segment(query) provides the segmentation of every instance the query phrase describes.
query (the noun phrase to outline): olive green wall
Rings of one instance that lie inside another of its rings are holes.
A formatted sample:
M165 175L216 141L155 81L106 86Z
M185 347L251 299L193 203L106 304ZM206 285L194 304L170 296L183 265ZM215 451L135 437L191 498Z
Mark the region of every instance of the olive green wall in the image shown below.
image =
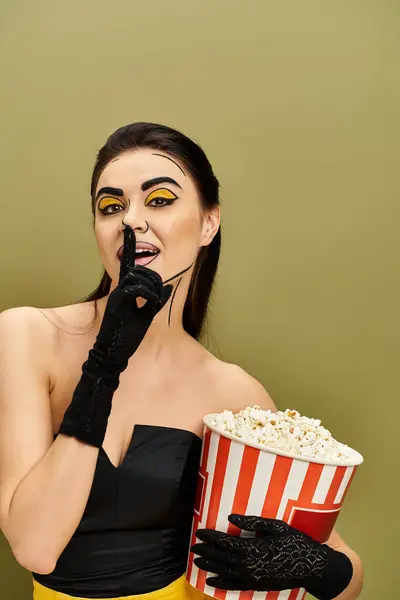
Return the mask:
M20 305L53 306L76 301L94 288L101 270L90 222L89 182L96 152L114 128L138 120L156 121L176 127L201 142L222 184L223 248L211 320L213 331L212 347L226 360L239 363L263 383L281 410L292 406L304 414L321 418L336 437L355 447L365 456L336 527L346 542L361 555L367 575L362 600L397 597L400 571L390 567L399 556L399 527L394 515L398 505L394 440L397 433L399 318L399 216L397 167L399 130L399 3L395 1L223 0L138 2L3 0L0 5L1 129L0 309ZM30 575L15 563L4 539L0 542L2 599L20 600L31 597Z

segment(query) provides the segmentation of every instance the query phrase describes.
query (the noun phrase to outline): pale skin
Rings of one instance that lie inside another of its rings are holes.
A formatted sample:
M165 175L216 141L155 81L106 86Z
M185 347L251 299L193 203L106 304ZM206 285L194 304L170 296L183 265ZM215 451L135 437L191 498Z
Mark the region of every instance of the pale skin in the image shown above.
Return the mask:
M227 409L237 412L246 405L257 404L265 409L278 410L269 394L257 380L238 366L217 359L183 330L182 315L194 262L201 247L210 244L220 225L220 207L205 212L202 208L194 181L180 162L148 148L126 152L110 163L101 174L96 192L107 186L122 190L124 195L101 193L95 203L95 234L101 260L112 280L111 291L118 285L120 262L117 253L123 242L124 223L131 226L138 241L153 243L161 252L148 267L158 272L164 282L171 279L175 295L154 319L143 341L122 374L114 398L103 447L113 465L117 467L122 461L130 441L135 423L162 425L190 430L202 436L202 415ZM62 434L53 440L81 374L81 367L95 341L107 302L107 297L99 301L99 318L94 327L87 327L93 316L93 303L84 303L48 309L22 307L5 310L0 316L0 523L15 556L22 566L39 573L50 573L79 523L87 502L98 456L98 449ZM363 574L360 558L334 530L327 543L333 548L344 552L353 563L354 576L347 589L338 596L338 600L352 600L361 593ZM158 183L143 192L142 183L159 177L171 178L175 183ZM173 278L186 269L182 276ZM138 299L139 306L146 301Z

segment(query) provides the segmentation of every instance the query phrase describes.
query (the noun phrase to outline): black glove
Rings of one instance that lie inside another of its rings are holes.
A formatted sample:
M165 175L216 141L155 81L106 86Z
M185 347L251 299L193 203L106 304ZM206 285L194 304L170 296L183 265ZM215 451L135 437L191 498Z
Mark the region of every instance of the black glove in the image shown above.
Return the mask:
M82 375L74 392L72 400L64 415L60 428L59 433L75 437L86 443L101 448L104 439L113 395L119 384L120 373L127 367L128 361L142 341L154 317L163 307L169 299L173 286L169 285L164 286L159 273L140 265L135 265L136 242L135 233L131 227L127 226L124 232L124 248L121 264L118 286L110 293L99 332L87 360L82 365ZM138 308L136 299L140 297L148 301L142 308Z
M336 551L326 545L315 541L310 537L280 520L251 516L229 515L228 520L239 528L256 533L256 537L248 538L235 536L209 529L199 529L196 533L196 537L206 543L196 543L190 550L202 558L194 558L194 563L200 568L217 574L217 577L209 577L206 581L208 585L226 590L278 591L289 589L303 588L320 600L330 600L340 594L349 584L353 573L352 563L344 553Z

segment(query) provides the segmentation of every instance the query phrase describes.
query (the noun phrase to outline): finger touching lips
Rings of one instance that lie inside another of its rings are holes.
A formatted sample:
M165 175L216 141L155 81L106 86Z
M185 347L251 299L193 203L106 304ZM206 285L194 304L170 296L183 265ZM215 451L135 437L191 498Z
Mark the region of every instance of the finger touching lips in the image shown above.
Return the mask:
M124 231L124 244L121 262L120 275L120 279L130 271L134 268L135 264L136 244L136 238L134 230L128 225L127 225Z

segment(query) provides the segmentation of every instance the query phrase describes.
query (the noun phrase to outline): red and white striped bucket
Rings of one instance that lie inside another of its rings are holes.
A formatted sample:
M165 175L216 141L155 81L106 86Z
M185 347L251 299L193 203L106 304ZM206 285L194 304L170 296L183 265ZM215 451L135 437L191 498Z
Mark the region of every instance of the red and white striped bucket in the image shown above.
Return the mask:
M238 440L228 433L221 434L205 425L190 546L198 541L194 533L200 528L207 528L251 538L255 534L241 530L227 521L228 514L235 513L280 519L323 543L327 541L333 529L348 490L358 466L363 462L363 457L353 449L354 459L340 466L302 457L294 458L283 452L260 448ZM203 593L221 600L303 600L307 592L303 588L281 591L258 592L248 591L226 591L206 585L206 578L213 575L198 568L193 561L195 554L189 552L186 576L189 583Z

